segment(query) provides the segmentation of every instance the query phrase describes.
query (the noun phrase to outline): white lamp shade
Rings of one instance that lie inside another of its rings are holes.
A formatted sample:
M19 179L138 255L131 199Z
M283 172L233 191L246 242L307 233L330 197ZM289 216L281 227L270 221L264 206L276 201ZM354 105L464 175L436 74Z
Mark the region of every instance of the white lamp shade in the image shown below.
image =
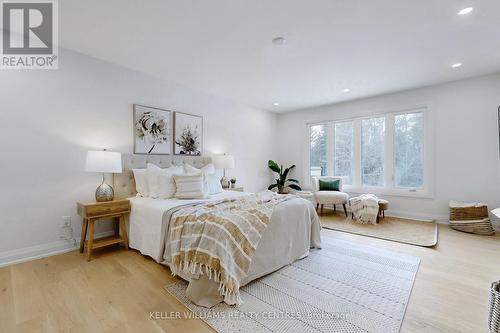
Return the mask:
M233 156L231 155L217 155L219 156L214 156L212 160L214 164L217 168L224 169L233 169L235 166L235 161Z
M89 172L112 173L122 173L122 161L120 152L96 151L88 151L87 153L85 167L85 171Z

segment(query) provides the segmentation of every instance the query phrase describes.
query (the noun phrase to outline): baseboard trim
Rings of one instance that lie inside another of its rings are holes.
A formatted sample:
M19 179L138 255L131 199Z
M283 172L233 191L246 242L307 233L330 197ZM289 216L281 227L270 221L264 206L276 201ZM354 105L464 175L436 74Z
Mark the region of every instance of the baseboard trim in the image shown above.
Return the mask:
M54 242L23 248L7 251L0 253L0 267L3 267L38 259L56 255L66 253L78 249L80 245L80 241L73 240L61 240ZM112 235L115 231L110 230L95 235L95 238L107 237Z

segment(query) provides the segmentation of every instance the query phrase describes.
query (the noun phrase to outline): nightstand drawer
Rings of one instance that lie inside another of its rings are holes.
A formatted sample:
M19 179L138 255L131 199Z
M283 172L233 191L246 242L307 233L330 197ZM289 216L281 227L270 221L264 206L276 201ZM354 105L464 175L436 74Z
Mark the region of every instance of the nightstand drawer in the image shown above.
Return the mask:
M102 203L89 205L81 204L78 205L78 212L81 216L86 218L102 216L111 215L122 212L125 213L130 211L130 204L128 200L121 200L117 201L113 201Z

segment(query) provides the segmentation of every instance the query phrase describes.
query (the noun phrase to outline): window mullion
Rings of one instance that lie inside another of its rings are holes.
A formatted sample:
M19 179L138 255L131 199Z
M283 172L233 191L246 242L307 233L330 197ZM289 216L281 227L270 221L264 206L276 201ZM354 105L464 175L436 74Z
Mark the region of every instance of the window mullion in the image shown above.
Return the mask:
M390 114L385 117L386 118L385 139L384 137L385 147L385 170L384 175L385 173L385 188L394 188L394 114Z

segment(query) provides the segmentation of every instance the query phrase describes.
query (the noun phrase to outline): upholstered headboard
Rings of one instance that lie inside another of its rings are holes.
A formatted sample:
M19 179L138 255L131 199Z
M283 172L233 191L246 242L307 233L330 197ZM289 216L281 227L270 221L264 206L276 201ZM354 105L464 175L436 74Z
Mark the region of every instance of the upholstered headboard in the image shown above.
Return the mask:
M115 194L115 198L126 198L136 196L136 187L132 169L142 168L146 168L148 162L163 168L166 168L173 164L176 165L180 165L187 163L198 168L200 168L210 163L211 163L211 158L207 157L175 155L145 155L123 154L122 159L124 172L120 174L114 174L113 181L113 186Z

